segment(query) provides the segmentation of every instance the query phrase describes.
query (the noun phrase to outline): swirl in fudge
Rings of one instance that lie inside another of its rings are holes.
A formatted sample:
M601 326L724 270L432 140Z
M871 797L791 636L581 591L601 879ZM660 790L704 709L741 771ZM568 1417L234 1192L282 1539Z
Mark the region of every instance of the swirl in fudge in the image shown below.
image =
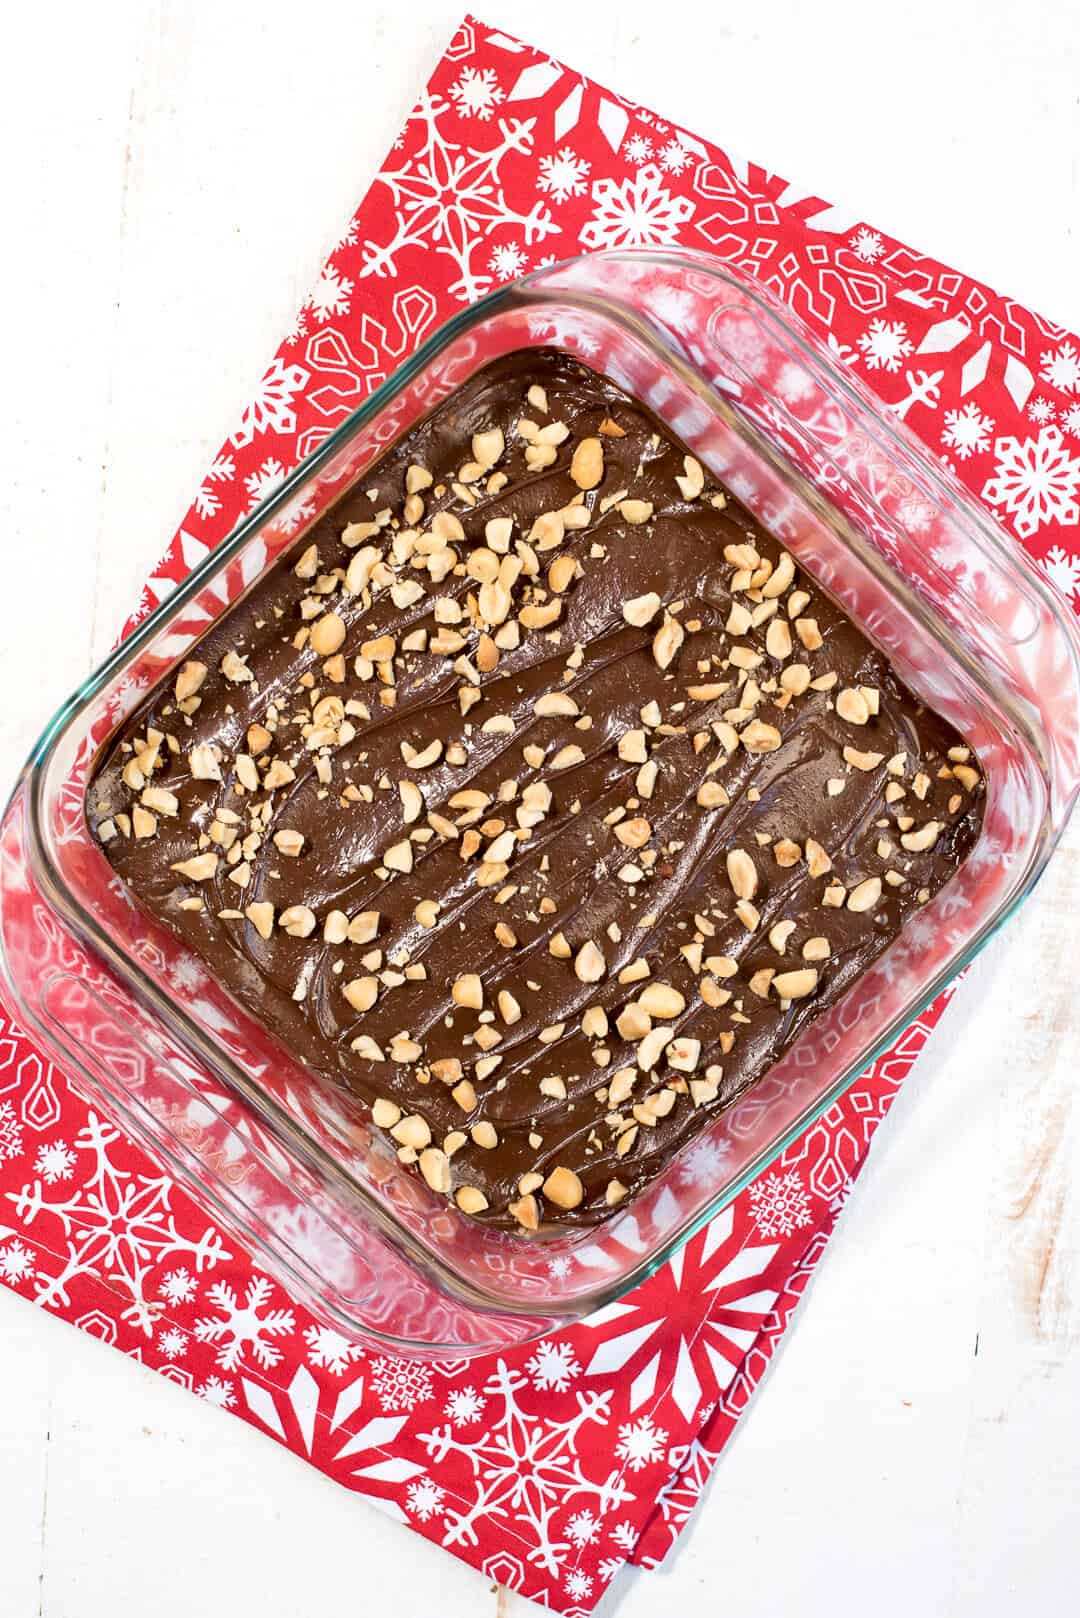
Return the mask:
M88 790L88 817L108 859L142 906L181 937L297 1058L357 1095L400 1158L466 1214L512 1229L604 1218L771 1066L811 1019L841 996L955 870L976 839L984 800L979 771L959 737L901 684L884 657L647 409L574 359L545 349L508 355L481 371L403 439L230 610L111 740Z

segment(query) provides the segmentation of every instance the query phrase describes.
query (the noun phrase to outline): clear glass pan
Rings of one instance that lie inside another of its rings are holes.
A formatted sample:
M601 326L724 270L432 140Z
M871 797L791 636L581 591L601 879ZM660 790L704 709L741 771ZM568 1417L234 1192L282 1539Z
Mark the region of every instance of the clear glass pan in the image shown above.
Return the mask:
M674 251L598 253L538 272L454 317L309 456L86 682L51 722L20 777L0 828L0 954L6 995L33 1037L91 1097L97 1097L292 1294L347 1337L414 1355L461 1356L524 1340L613 1301L661 1264L841 1094L1011 913L1042 872L1078 793L1080 644L1074 619L1003 534L889 413L768 292L706 255ZM530 1239L467 1222L397 1163L349 1097L301 1067L214 983L199 960L134 907L88 835L83 788L102 742L223 611L399 437L474 371L501 353L550 345L576 354L642 400L723 480L885 651L911 686L971 741L988 775L984 826L970 860L880 959L741 1101L716 1118L658 1179L606 1225Z

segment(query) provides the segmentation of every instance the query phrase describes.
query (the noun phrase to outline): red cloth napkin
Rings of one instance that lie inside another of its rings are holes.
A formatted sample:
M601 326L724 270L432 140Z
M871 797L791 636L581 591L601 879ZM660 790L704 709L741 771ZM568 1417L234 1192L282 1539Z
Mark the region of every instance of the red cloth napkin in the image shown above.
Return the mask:
M877 1127L943 1008L944 995L813 1128L668 1265L620 1303L537 1344L501 1356L432 1365L369 1354L315 1322L40 1055L14 1024L0 1021L0 1277L12 1288L235 1414L495 1579L570 1615L590 1611L622 1563L656 1564L679 1532L790 1320ZM540 263L585 249L678 243L707 249L770 284L1015 534L1075 605L1080 585L1080 342L1009 300L609 92L542 53L471 18L464 21L196 497L181 530L142 594L142 615L434 328L462 303ZM712 1175L707 1143L687 1153L686 1174Z

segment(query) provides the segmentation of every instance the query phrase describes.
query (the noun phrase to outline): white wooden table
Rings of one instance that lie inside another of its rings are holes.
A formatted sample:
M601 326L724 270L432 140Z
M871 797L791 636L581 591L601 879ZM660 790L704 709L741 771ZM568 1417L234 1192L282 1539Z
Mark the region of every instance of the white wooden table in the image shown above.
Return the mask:
M4 391L0 557L9 610L0 644L0 772L5 787L44 719L108 647L136 591L457 20L454 4L326 0L241 6L226 0L20 6L6 26L0 89ZM1080 903L1080 828L1023 915L983 957L891 1114L801 1316L670 1569L625 1580L610 1605L628 1618L657 1613L965 1618L1076 1613L1080 1476L1080 1033L1075 942ZM703 133L743 150L1076 328L1080 26L1072 0L908 0L900 12L854 0L776 0L765 6L489 0L488 17ZM254 1432L0 1289L0 1613L5 1618L111 1618L120 1612L167 1618L319 1618L342 1611L447 1617L525 1615L526 1603L495 1595L480 1576L371 1510Z

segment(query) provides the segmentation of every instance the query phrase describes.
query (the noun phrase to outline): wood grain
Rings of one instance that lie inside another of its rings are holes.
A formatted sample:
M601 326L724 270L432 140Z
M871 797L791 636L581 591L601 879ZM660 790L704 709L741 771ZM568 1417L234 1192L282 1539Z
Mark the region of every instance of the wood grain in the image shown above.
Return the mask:
M1061 971L1062 938L1045 931L1038 939L1033 959L1025 970L1032 999L1022 1023L1023 1068L1016 1072L1016 1138L1006 1143L1002 1172L1002 1240L1009 1257L1009 1276L1017 1308L1017 1325L1027 1341L1042 1352L1066 1356L1080 1338L1080 1247L1073 1203L1075 1186L1080 1183L1080 1123L1077 1116L1080 1039L1080 996L1070 973ZM1053 892L1061 918L1080 915L1080 854L1071 846L1062 850L1053 870Z

